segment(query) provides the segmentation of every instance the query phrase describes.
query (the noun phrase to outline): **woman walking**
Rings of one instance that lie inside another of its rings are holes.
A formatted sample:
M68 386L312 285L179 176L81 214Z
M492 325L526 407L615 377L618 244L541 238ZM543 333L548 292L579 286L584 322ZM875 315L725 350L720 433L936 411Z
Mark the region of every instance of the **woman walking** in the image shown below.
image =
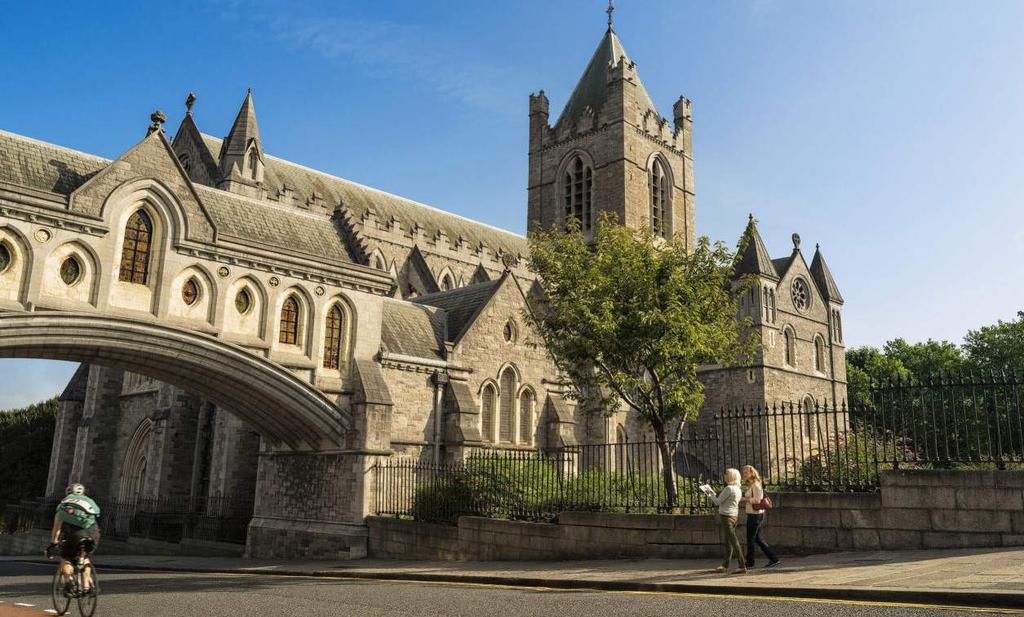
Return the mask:
M722 564L715 572L727 573L734 554L737 562L736 574L746 573L745 561L743 551L735 532L738 515L738 508L741 497L740 482L740 474L737 469L729 468L724 475L725 486L719 494L710 498L718 505L718 518L724 546L724 560Z
M740 504L745 505L746 521L746 568L753 568L755 561L755 542L770 562L764 567L769 568L778 565L779 559L774 550L762 537L762 527L765 515L763 510L758 507L764 497L763 482L756 468L750 465L745 465L742 469L743 482L747 487Z

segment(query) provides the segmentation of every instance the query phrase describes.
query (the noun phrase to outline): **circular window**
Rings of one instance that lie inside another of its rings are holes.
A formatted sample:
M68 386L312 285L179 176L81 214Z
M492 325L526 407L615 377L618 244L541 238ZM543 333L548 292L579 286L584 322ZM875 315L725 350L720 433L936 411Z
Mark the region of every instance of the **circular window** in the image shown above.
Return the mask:
M513 321L511 319L505 323L503 334L505 341L509 343L514 343L516 339L516 334L517 334L515 325Z
M68 256L61 265L59 272L61 279L66 285L70 286L75 284L80 280L82 273L82 269L78 260L73 256Z
M7 244L3 243L0 243L0 273L6 271L11 265L13 261L12 254Z
M803 278L798 278L793 281L791 289L791 296L795 308L800 311L806 311L810 304L811 298L807 284Z
M237 293L235 300L235 307L240 314L244 314L248 313L252 306L252 297L250 293L247 289L242 289Z
M187 306L194 306L200 297L200 289L198 283L194 278L190 278L185 284L182 289L182 299Z

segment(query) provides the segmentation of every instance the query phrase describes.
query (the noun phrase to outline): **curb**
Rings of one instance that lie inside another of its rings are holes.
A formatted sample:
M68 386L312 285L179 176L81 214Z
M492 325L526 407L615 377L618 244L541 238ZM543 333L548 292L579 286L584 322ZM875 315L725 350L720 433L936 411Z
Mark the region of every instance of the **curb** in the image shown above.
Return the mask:
M684 582L672 583L651 583L628 581L592 581L573 579L551 579L511 576L428 574L401 572L314 570L258 570L243 568L194 568L167 566L104 565L102 569L120 571L247 575L259 576L332 578L342 580L368 580L489 585L586 591L645 592L781 598L816 600L838 600L922 605L934 608L945 606L983 608L1024 608L1024 593L969 591L908 590L895 589L759 586L739 585L735 587ZM20 559L11 561L50 565L50 561L31 559Z

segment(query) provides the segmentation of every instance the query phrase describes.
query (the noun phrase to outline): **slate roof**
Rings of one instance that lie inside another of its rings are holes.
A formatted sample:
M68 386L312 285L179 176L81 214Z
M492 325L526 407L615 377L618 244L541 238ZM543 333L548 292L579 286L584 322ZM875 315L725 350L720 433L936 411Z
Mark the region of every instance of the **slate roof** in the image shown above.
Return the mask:
M843 300L837 286L820 250L820 247L816 247L816 251L810 267L810 272L822 295L826 300L842 304Z
M306 212L296 208L248 198L224 191L196 184L197 193L210 214L218 231L218 237L237 241L257 248L261 247L291 255L296 254L320 263L350 263L354 260L347 250L343 238L332 220L324 215Z
M296 193L299 203L304 203L315 194L324 200L329 208L341 203L360 217L367 210L373 210L380 221L389 221L393 216L399 219L404 229L409 229L415 224L419 224L429 238L442 229L452 241L460 237L472 248L484 243L491 249L524 256L528 253L526 238L509 232L422 204L265 154L264 185L269 195L276 196L282 187L286 186ZM210 152L218 152L222 142L217 138L203 134L203 139Z
M627 63L631 61L614 29L609 29L602 38L591 59L576 85L556 123L577 118L588 106L597 114L607 99L607 84L609 63L617 64L622 57ZM644 85L637 79L637 102L643 114L647 111L657 111Z
M751 217L743 236L745 243L742 253L737 256L736 275L745 275L749 274L761 276L766 276L778 279L779 275L770 257L756 226L756 221Z
M469 285L451 290L425 295L415 298L413 302L443 309L447 317L447 341L452 342L458 341L468 328L477 312L488 302L503 281L503 277L493 281L488 281Z
M772 259L772 263L775 270L780 278L784 276L788 270L796 254L795 252L787 257Z
M422 358L443 359L442 342L445 338L446 324L446 316L443 311L433 307L392 299L384 299L382 310L382 343L388 352Z
M230 239L257 248L262 248L290 255L298 254L321 263L336 264L352 262L339 231L328 217L268 202L255 200L197 184L196 189L221 238ZM9 133L0 131L0 181L67 196L109 164L110 160Z
M68 195L109 164L110 160L3 131L0 131L0 181L63 195Z

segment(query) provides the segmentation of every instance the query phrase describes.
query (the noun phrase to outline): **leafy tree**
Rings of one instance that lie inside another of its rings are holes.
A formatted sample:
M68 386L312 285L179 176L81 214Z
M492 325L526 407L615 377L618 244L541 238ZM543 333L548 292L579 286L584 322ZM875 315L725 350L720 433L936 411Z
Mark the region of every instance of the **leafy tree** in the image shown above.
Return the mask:
M17 410L0 412L0 468L3 472L3 480L0 484L0 514L5 504L18 502L22 499L41 496L45 489L58 404L57 397Z
M851 407L866 406L872 403L870 388L873 384L900 379L910 379L911 373L899 358L892 357L875 347L864 346L849 348L846 353L848 376L848 400Z
M909 370L911 374L919 378L924 378L941 374L954 374L964 369L966 365L966 358L960 347L953 343L946 341L937 341L930 339L923 343L911 344L900 338L886 342L884 352L887 357L900 362Z
M1012 370L1024 375L1024 311L1019 311L1016 320L1007 322L999 321L994 325L983 327L977 330L970 330L965 337L964 348L971 366L974 370L987 371Z
M734 253L720 243L713 244L704 236L689 253L682 242L656 237L647 230L636 230L617 224L613 217L606 215L598 222L594 244L588 245L577 225L567 230L538 231L530 234L530 266L538 275L546 301L534 314L534 321L552 354L577 386L580 404L610 412L625 402L650 424L659 445L664 482L670 506L677 503L668 433L674 425L677 437L685 421L695 418L704 400L703 387L696 373L703 365L731 365L747 361L761 342L745 330L749 322L737 318L737 299L747 286L734 284Z

